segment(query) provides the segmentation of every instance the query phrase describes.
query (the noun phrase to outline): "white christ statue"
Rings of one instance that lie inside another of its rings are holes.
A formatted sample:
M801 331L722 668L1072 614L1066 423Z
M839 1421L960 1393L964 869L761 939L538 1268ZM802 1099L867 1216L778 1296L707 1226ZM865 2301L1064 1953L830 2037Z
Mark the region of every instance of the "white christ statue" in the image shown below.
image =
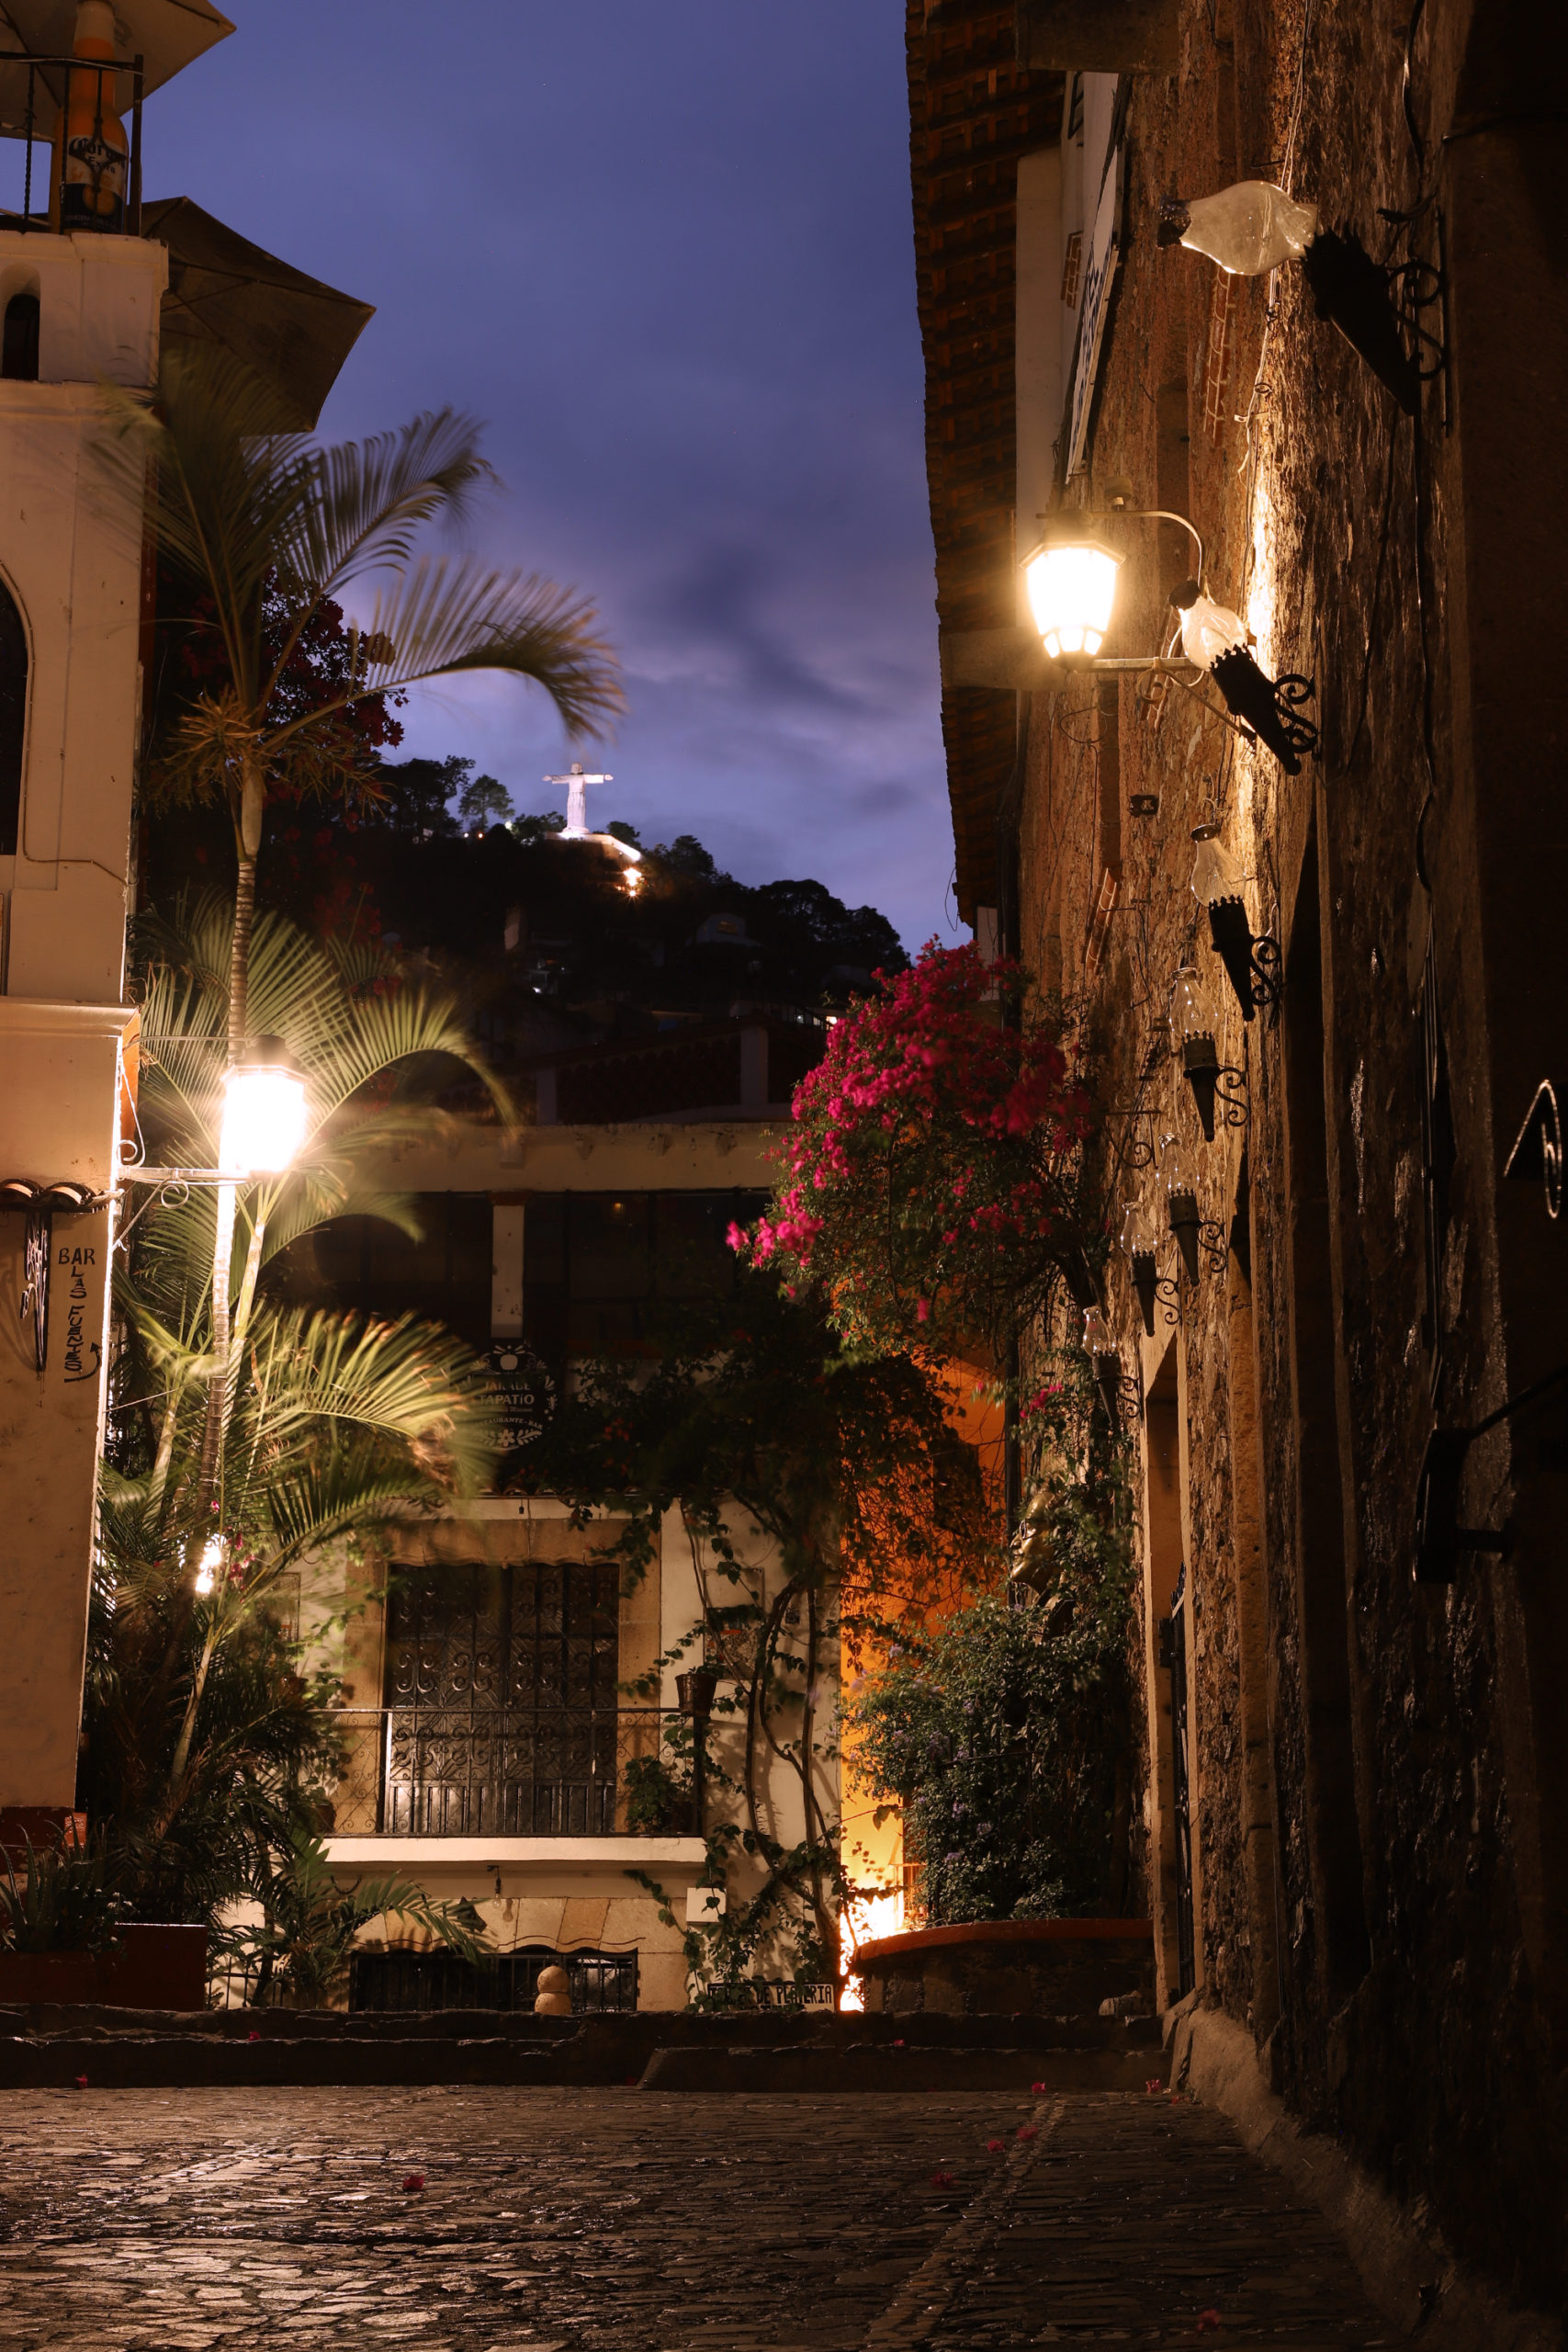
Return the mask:
M567 775L546 775L542 780L553 786L566 785L568 791L567 819L563 833L570 837L581 837L587 835L586 787L614 782L611 775L585 774L581 763L574 763Z

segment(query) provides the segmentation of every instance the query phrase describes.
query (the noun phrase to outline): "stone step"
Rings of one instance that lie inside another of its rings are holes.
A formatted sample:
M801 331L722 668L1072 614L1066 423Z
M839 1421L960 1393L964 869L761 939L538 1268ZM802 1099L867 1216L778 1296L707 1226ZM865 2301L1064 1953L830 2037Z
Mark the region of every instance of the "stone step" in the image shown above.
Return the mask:
M1155 2020L1024 2020L1021 2024L1054 2028L1050 2036L993 2033L987 2041L866 2035L861 2017L829 2018L819 2038L760 2043L717 2035L734 2020L671 2014L647 2013L558 2022L572 2030L557 2036L425 2033L423 2019L405 2018L400 2035L321 2031L291 2036L254 2025L241 2037L232 2031L57 2031L0 2037L0 2087L125 2087L466 2084L597 2086L643 2083L649 2088L776 2090L1024 2088L1038 2079L1052 2088L1141 2088L1165 2069Z
M134 2010L104 2007L35 2005L0 2011L0 2037L55 2038L84 2041L199 2038L215 2041L502 2041L545 2049L601 2036L616 2044L632 2035L650 2052L654 2046L939 2046L946 2048L1033 2048L1158 2046L1161 2027L1156 2018L953 2016L933 2011L902 2017L810 2010L746 2014L640 2011L559 2018L505 2012L463 2010L410 2013L355 2013L271 2008L185 2012Z
M638 2085L643 2090L737 2094L1015 2091L1035 2088L1044 2093L1121 2090L1142 2092L1168 2080L1168 2060L1164 2051L1089 2045L1079 2048L1031 2049L866 2046L832 2050L809 2047L662 2048L655 2051Z

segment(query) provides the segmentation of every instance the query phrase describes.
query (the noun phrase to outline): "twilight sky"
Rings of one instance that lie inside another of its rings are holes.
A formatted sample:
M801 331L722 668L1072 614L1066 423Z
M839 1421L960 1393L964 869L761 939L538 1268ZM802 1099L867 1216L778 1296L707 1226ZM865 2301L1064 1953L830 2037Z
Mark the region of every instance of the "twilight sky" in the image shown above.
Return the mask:
M649 841L693 831L743 880L809 875L891 915L910 946L949 924L952 842L942 782L898 0L225 0L240 30L147 107L148 196L186 195L294 264L378 306L321 421L329 437L355 436L448 401L487 420L486 447L505 485L476 527L486 549L592 594L624 660L631 710L603 764L615 775L590 814L632 821ZM502 681L474 680L410 706L407 750L472 754L529 811L556 804L540 779L569 755L544 697Z

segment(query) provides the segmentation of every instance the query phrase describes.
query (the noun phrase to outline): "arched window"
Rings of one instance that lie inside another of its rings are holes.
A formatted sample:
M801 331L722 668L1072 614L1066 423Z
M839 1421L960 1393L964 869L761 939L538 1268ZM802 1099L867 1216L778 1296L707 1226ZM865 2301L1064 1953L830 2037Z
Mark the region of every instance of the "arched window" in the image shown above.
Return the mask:
M0 855L15 855L17 846L26 718L28 656L26 633L18 608L4 583L0 582Z
M0 379L36 381L39 376L40 305L38 294L31 292L17 292L6 305L0 352Z

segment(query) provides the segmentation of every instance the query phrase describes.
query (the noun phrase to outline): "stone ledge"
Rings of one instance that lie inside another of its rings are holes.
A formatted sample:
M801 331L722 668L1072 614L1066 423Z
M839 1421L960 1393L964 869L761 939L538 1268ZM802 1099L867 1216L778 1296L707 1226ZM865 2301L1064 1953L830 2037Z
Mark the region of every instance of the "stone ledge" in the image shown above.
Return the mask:
M1203 2009L1191 1996L1167 2015L1170 2085L1226 2114L1248 2151L1284 2177L1298 2194L1316 2207L1344 2239L1370 2296L1388 2319L1437 2352L1562 2352L1568 2338L1562 2323L1547 2314L1511 2308L1488 2284L1459 2262L1437 2233L1424 2227L1335 2141L1305 2130L1264 2081L1252 2039L1245 2029L1218 2010Z

